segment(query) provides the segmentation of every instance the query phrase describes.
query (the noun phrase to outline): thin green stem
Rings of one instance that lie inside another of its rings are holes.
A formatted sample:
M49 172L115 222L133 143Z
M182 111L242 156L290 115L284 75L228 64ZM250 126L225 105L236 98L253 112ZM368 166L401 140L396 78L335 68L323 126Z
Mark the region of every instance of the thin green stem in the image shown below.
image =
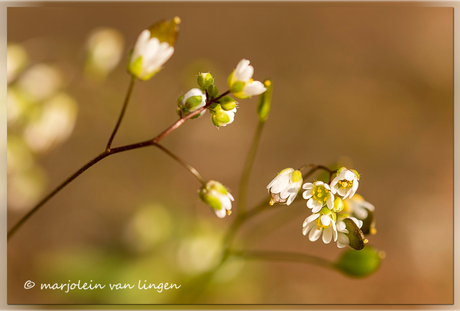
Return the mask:
M246 211L247 196L248 190L248 186L250 174L252 168L259 143L265 122L263 121L259 121L249 150L247 155L242 174L240 179L239 188L239 195L237 207L237 214L244 214Z
M206 182L198 171L192 166L181 159L163 146L157 143L153 144L153 145L159 148L184 167L193 175L194 175L203 186L207 183Z
M108 141L106 148L107 151L110 150L113 140L116 134L121 123L128 105L132 92L136 80L136 76L132 76L125 99L124 103L123 104L122 109L119 116L116 124Z
M269 251L231 251L229 255L233 255L249 259L264 260L285 261L305 263L320 266L326 268L335 269L335 265L334 263L322 258L306 254L293 252Z

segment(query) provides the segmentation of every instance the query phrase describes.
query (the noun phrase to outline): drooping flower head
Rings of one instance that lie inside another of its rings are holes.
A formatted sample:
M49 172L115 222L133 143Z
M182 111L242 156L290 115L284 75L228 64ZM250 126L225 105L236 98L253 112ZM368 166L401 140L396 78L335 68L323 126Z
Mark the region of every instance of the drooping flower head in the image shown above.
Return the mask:
M319 239L322 234L322 239L325 244L331 243L331 240L337 241L338 235L336 225L337 215L329 209L325 207L318 212L320 213L315 213L306 218L303 224L303 228L302 232L305 237L308 233L309 240L313 242Z
M270 205L277 203L285 205L290 205L294 200L302 184L303 180L301 172L292 168L286 168L278 173L276 177L267 185L267 188L271 197Z
M210 180L204 186L199 189L199 196L203 202L210 206L211 208L219 218L223 218L227 215L231 215L232 202L234 198L222 184L214 180Z
M201 90L197 88L192 88L194 89L189 90L186 94L180 97L177 102L178 107L177 112L180 116L185 116L205 106L206 102L206 95ZM200 113L192 118L197 118L204 114L207 110L204 110Z
M354 170L349 170L344 167L338 170L337 175L331 183L331 189L333 193L341 196L345 199L353 197L359 185L359 174Z
M149 29L142 31L137 40L130 57L128 64L128 71L134 76L142 80L148 80L161 69L161 67L172 55L174 51L174 45L177 37L178 29L178 24L180 24L180 18L176 17L171 20L161 21L155 24Z
M311 209L313 213L318 213L325 204L329 209L333 209L334 205L334 196L329 185L321 181L317 181L313 183L305 183L302 188L306 190L303 194L303 198L307 200L307 207Z
M227 81L230 89L234 96L241 99L247 98L255 95L259 95L266 91L264 84L259 81L254 81L252 78L254 71L254 67L250 65L250 60L242 59L238 64L236 68L229 76Z

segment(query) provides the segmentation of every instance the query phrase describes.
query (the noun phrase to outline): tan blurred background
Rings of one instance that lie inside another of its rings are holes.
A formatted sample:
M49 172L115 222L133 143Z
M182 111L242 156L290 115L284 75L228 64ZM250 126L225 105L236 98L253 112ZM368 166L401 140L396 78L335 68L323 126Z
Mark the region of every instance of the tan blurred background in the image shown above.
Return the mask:
M125 118L115 141L115 146L150 139L176 120L175 107L176 98L194 86L197 72L210 70L222 92L226 89L226 77L242 57L251 60L257 81L270 77L274 85L272 108L251 177L249 205L257 204L266 194L265 186L279 170L308 163L333 164L339 159L355 167L362 175L359 193L376 206L377 233L369 242L387 254L378 272L366 279L351 279L334 271L303 264L235 261L229 264L197 303L319 304L447 304L453 302L453 70L453 9L446 8L309 5L305 3L203 3L145 4L134 6L113 3L66 7L14 8L8 9L8 40L18 65L8 84L8 222L9 228L42 197L91 158L102 151L118 115L129 80L125 70L127 52L142 30L158 20L180 16L182 21L174 55L154 79L137 84ZM213 263L216 246L224 229L232 222L232 216L218 220L195 195L199 185L189 173L155 148L127 152L105 159L69 185L29 220L8 243L8 303L184 303L190 280ZM187 123L164 140L163 144L195 166L205 178L216 179L228 186L237 197L238 180L257 120L255 112L256 99L241 100L234 124L217 131L207 115ZM303 202L268 213L245 227L237 245L255 249L299 251L335 260L342 252L334 246L310 241L301 234L301 223L310 213ZM28 279L38 283L90 280L101 283L146 281L183 283L181 291L157 293L136 291L64 293L22 289ZM87 52L100 31L108 37L107 67L92 68ZM58 107L58 120L67 120L58 128L29 125L39 123L44 107ZM48 134L67 131L66 137ZM109 52L120 50L119 58Z

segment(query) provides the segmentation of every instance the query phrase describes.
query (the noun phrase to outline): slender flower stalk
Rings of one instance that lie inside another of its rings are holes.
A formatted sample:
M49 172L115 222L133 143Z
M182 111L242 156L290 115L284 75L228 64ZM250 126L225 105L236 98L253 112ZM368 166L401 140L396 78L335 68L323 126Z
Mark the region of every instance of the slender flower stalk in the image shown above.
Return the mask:
M131 81L128 88L128 91L119 116L116 124L108 141L106 148L106 150L110 150L113 140L116 134L124 116L127 107L129 102L136 79L136 77L132 76Z
M76 178L91 167L103 159L111 155L122 152L139 148L156 145L161 140L178 128L186 121L201 113L204 110L210 105L228 94L229 90L219 96L207 102L205 106L181 118L161 133L152 139L141 142L114 148L106 149L100 154L88 162L58 186L46 196L26 214L7 232L7 240L9 240L22 225L50 199Z
M247 155L242 174L240 179L238 196L237 205L237 215L246 213L246 208L248 188L249 179L251 171L257 151L259 143L265 122L263 121L259 121L249 150Z

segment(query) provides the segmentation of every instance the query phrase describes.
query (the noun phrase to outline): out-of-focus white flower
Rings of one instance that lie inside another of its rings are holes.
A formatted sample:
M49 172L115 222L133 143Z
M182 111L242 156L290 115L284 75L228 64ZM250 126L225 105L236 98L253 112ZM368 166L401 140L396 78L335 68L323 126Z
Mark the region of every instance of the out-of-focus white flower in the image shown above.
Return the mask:
M302 188L306 190L303 194L303 198L307 200L307 207L311 209L313 213L318 213L325 204L331 210L334 206L334 196L329 185L321 181L317 181L313 183L305 183Z
M199 189L199 196L201 200L210 206L215 213L219 218L223 218L227 215L231 215L232 202L234 198L222 184L214 180L210 180L204 186Z
M23 47L19 44L9 43L7 46L7 82L9 83L14 80L20 71L26 66L28 62L28 58L27 53Z
M259 81L254 81L252 78L254 71L254 67L250 65L250 60L242 59L238 64L235 70L229 75L228 80L228 85L231 91L235 97L243 99L256 95L259 95L266 91L264 84Z
M185 116L205 106L206 102L206 94L203 93L203 91L197 88L192 88L194 89L189 90L186 94L180 97L179 98L177 103L178 105L177 113L181 116ZM192 118L197 118L203 115L206 111L205 109L200 113Z
M28 124L24 132L24 138L30 149L36 152L42 152L55 145L65 140L69 137L73 130L76 120L78 108L77 104L73 98L63 92L55 96L48 101L44 103L44 109L41 115L41 118Z
M52 66L46 64L40 63L29 68L18 78L17 85L29 101L34 102L45 100L54 95L62 86L62 76L59 70Z
M336 221L337 217L336 214L327 208L322 208L319 213L315 213L306 218L303 224L303 228L302 232L306 237L307 233L310 241L317 241L322 234L322 239L325 244L331 243L331 240L337 241L338 236L337 234Z
M358 194L356 194L350 199L348 199L344 200L345 208L347 212L351 214L352 212L359 219L365 220L368 216L368 210L373 212L375 210L374 206L370 203L364 200L362 196Z
M363 223L362 221L357 219L354 217L348 217L348 215L344 215L337 220L337 230L338 232L337 245L339 248L343 248L349 245L350 241L347 235L349 233L343 220L345 218L349 218L360 228L362 227Z
M174 44L177 36L180 19L176 16L174 19L166 21L162 21L154 25L149 29L142 31L137 40L131 55L128 66L128 71L134 76L142 80L148 80L160 70L162 65L171 57L174 51Z
M267 185L267 189L271 197L270 205L277 203L285 205L290 205L294 200L297 195L300 188L302 184L303 180L301 172L292 168L286 168L278 173L276 177Z
M122 34L117 30L110 28L98 28L93 31L88 38L87 43L87 57L85 67L86 73L99 78L103 78L117 66L121 58L124 45L124 39Z
M359 184L358 179L359 181L359 174L354 170L349 170L344 167L338 171L336 176L331 183L331 189L334 194L338 194L337 193L345 199L353 197L357 189Z

